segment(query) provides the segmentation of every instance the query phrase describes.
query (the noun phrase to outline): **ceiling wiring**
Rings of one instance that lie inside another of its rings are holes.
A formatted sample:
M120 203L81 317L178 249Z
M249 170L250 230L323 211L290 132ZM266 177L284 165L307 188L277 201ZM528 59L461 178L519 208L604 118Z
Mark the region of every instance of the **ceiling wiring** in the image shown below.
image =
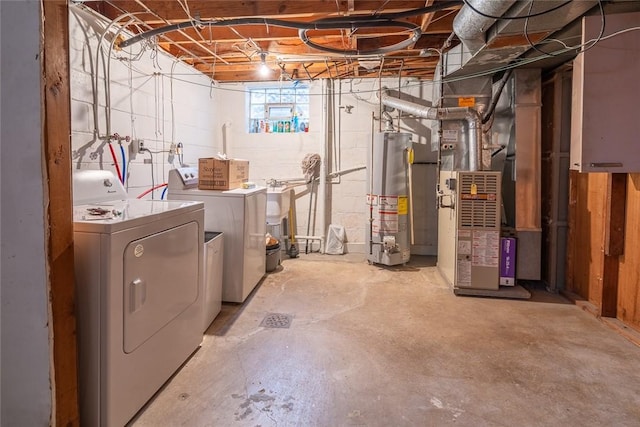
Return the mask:
M598 35L595 39L584 44L580 51L577 53L583 53L594 47L602 38L604 34L606 25L606 18L602 2L602 0L598 0L598 5L600 10L601 22L601 26L600 31Z
M378 15L374 17L368 16L346 16L325 18L310 22L291 21L279 19L259 17L253 17L205 20L197 19L161 27L142 33L120 42L120 47L126 47L139 42L146 38L191 27L194 23L199 26L209 26L224 27L248 25L266 25L303 30L344 29L381 27L396 20L438 11L462 4L460 0L443 1L431 6L400 12Z
M521 66L529 65L541 60L548 58L547 54L529 58L519 58L508 64L497 67L484 71L463 76L455 77L444 77L436 80L422 81L418 80L414 83L408 83L407 88L457 81L490 75L503 72ZM540 43L559 43L564 47L551 52L556 55L570 53L575 54L577 50L594 44L601 40L606 40L627 32L640 30L640 26L636 26L620 30L605 36L601 36L588 40L582 44L570 46L561 40L555 39L546 39ZM199 76L203 75L194 70L194 72L180 73L173 73L173 79L189 84L210 88L212 85L197 82L187 79L181 79L180 76ZM240 89L229 87L216 86L215 90L246 93L248 92L244 89ZM369 102L358 94L374 93L378 90L365 90L361 91L353 91L354 96L364 102ZM301 63L308 80L313 81L317 76L311 76L308 63ZM144 72L138 70L142 75ZM133 67L133 63L128 65ZM353 75L352 79L357 77ZM310 94L311 97L316 94Z
M547 52L536 47L529 37L527 29L528 27L528 18L525 20L523 34L528 43L531 48L546 57L554 57L559 56L572 50L578 50L578 53L582 53L594 47L599 41L603 39L606 23L606 18L602 2L602 0L598 0L598 4L601 18L601 28L597 37L588 41L583 44L572 47L568 46L562 41L555 39L551 39L551 41L557 41L565 47L565 50L559 53ZM532 8L534 0L531 0L529 6L529 14Z
M528 14L524 22L523 34L530 47L536 51L544 55L555 56L559 56L559 55L548 52L543 51L536 47L536 46L531 40L528 33L528 25L532 10L533 6L535 0L530 0L529 5Z
M381 6L380 6L374 11L370 14L373 16L377 15L380 11L384 9L389 2L391 0L385 0Z

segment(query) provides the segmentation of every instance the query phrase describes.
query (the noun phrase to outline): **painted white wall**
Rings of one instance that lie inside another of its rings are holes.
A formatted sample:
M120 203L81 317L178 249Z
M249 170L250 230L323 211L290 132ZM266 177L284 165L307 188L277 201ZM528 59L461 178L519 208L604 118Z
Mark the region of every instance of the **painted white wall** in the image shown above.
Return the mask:
M379 104L376 93L381 84L423 103L431 102L432 84L411 79L357 79L334 82L334 110L327 112L326 82L310 81L311 120L309 133L292 133L252 134L248 132L246 84L212 84L209 78L159 52L149 49L131 61L123 60L140 51L142 45L138 44L123 52L113 52L109 63L111 116L110 132L145 140L145 145L153 151L154 185L166 182L168 170L180 163L167 160L171 143L184 143L184 162L195 166L199 157L207 157L223 152L233 158L250 160L250 180L262 186L270 179L302 178L301 162L307 153L323 154L327 142L334 159L327 167L327 173L365 165L372 132L372 115L379 116ZM101 136L107 132L103 56L96 59L97 38L109 24L78 6L71 6L70 22L72 141L74 168L96 168L116 170L105 138L95 138L94 99L98 100L98 129ZM335 179L327 188L325 223L345 226L349 251L363 252L366 226L366 171L360 170ZM427 180L427 186L420 182L415 204L417 211L415 223L417 240L413 253L435 254L436 237L434 200L435 188L435 164L432 173L421 164L414 167L416 180ZM123 142L128 164L127 187L131 198L152 187L148 153L130 155L129 142ZM321 224L320 203L312 211L310 227L308 186L296 188L297 234L325 235L327 229ZM419 153L425 153L417 159L435 160L435 154L429 151L431 122L403 118L400 122L401 131L411 132ZM92 89L96 67L99 71L97 96ZM122 164L119 144L113 143L118 163ZM326 120L332 117L333 135L327 132ZM374 133L382 128L376 119L373 123ZM351 113L346 113L346 105L352 105ZM154 195L156 199L162 194L159 189ZM397 113L393 113L397 125Z
M1 411L0 424L4 426L49 426L52 408L52 395L50 387L50 349L48 323L48 292L45 247L44 201L47 197L42 168L41 64L40 45L41 23L40 0L0 2L1 104L1 221L1 302L0 399Z
M70 5L70 45L72 150L74 169L107 169L115 172L114 162L104 138L107 132L105 74L104 62L108 62L111 115L109 133L142 140L153 156L153 185L167 182L168 170L180 165L178 156L171 157L169 153L172 143L183 143L184 163L197 166L197 158L211 156L218 152L219 136L214 131L213 122L216 106L210 78L181 63L159 50L137 44L123 51L112 50L108 60L109 43L103 41L104 53L96 53L100 36L108 26L107 21L81 6ZM127 166L126 188L130 197L134 198L152 187L151 165L143 162L151 159L150 153L131 153L130 148L135 142L123 141ZM100 138L95 138L94 99L98 100L98 127ZM118 163L122 165L121 151L117 142L112 142ZM110 40L118 29L112 25L105 39ZM94 94L93 85L97 69L99 90ZM161 197L162 188L152 194L156 200ZM150 193L145 199L152 198Z
M380 122L372 119L372 113L376 118L380 115L377 93L380 82L376 79L355 79L334 82L333 139L326 134L326 85L321 81L310 82L310 128L308 133L285 133L249 134L247 116L248 103L245 84L223 84L214 90L214 96L219 104L234 107L221 109L214 119L215 126L219 135L226 129L226 153L231 157L250 160L250 180L264 186L270 178L282 179L303 177L301 163L307 153L324 154L324 144L328 142L331 152L336 152L327 168L328 173L366 165L367 152L371 140L372 128L374 133L380 131ZM362 170L344 175L328 186L327 215L326 222L345 226L349 252L365 252L365 228L368 224L366 204L366 171ZM416 234L421 240L413 253L435 254L437 243L435 220L435 166L415 165L415 178L426 182L419 182L416 203L420 217L415 223L420 228ZM400 122L400 131L410 132L419 154L418 160L435 162L438 156L430 151L431 122L403 118ZM383 79L381 84L404 94L430 106L432 92L431 83L410 79ZM309 207L308 186L296 187L297 233L302 235L311 234L316 235L325 234L326 230L321 229L319 211L315 226L308 227ZM350 113L345 112L348 105L353 106ZM393 115L397 127L397 111Z

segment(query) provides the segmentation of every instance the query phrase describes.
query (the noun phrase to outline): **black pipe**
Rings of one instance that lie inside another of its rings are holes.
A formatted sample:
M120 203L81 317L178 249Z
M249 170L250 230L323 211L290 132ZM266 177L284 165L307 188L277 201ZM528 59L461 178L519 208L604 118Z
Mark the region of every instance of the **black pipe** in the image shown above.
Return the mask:
M482 124L487 123L491 117L495 109L501 94L503 90L513 71L513 68L509 68L504 74L489 106L482 120Z
M119 43L119 47L124 48L149 38L170 32L197 26L221 27L249 25L258 25L273 26L303 30L342 29L350 29L356 27L367 28L387 26L394 20L434 12L462 4L462 1L445 1L431 6L395 13L370 16L342 17L321 19L313 22L300 22L269 18L253 17L204 21L198 19L153 29L130 38Z

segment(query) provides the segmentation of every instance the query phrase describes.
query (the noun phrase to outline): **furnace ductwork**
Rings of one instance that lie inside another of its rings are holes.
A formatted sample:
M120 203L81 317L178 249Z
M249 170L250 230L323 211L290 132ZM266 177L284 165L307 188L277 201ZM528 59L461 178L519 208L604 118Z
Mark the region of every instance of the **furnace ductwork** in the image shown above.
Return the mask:
M513 0L467 0L466 4L461 9L453 21L453 31L468 50L474 53L481 49L486 43L486 31L497 21L489 16L501 16L516 2ZM488 16L481 16L476 10L483 13Z
M444 108L426 107L409 101L403 100L390 96L387 89L383 88L380 97L382 104L389 107L397 109L417 117L433 120L465 120L468 125L469 137L470 143L468 149L469 157L468 162L470 171L477 171L482 169L481 155L482 151L482 127L481 118L477 111L470 107L460 107Z

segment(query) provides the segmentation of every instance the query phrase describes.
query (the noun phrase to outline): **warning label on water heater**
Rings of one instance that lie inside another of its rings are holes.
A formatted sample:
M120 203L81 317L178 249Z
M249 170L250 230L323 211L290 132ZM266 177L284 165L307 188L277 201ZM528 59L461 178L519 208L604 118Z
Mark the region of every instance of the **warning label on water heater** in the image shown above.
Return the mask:
M386 234L397 233L399 230L398 217L400 201L398 196L392 195L369 195L367 197L367 203L370 207L373 221L372 224L372 229L373 233L382 233ZM403 203L406 211L406 199ZM405 199L407 197L400 197Z
M408 213L408 198L405 196L399 196L398 199L398 214L401 215L407 215Z

